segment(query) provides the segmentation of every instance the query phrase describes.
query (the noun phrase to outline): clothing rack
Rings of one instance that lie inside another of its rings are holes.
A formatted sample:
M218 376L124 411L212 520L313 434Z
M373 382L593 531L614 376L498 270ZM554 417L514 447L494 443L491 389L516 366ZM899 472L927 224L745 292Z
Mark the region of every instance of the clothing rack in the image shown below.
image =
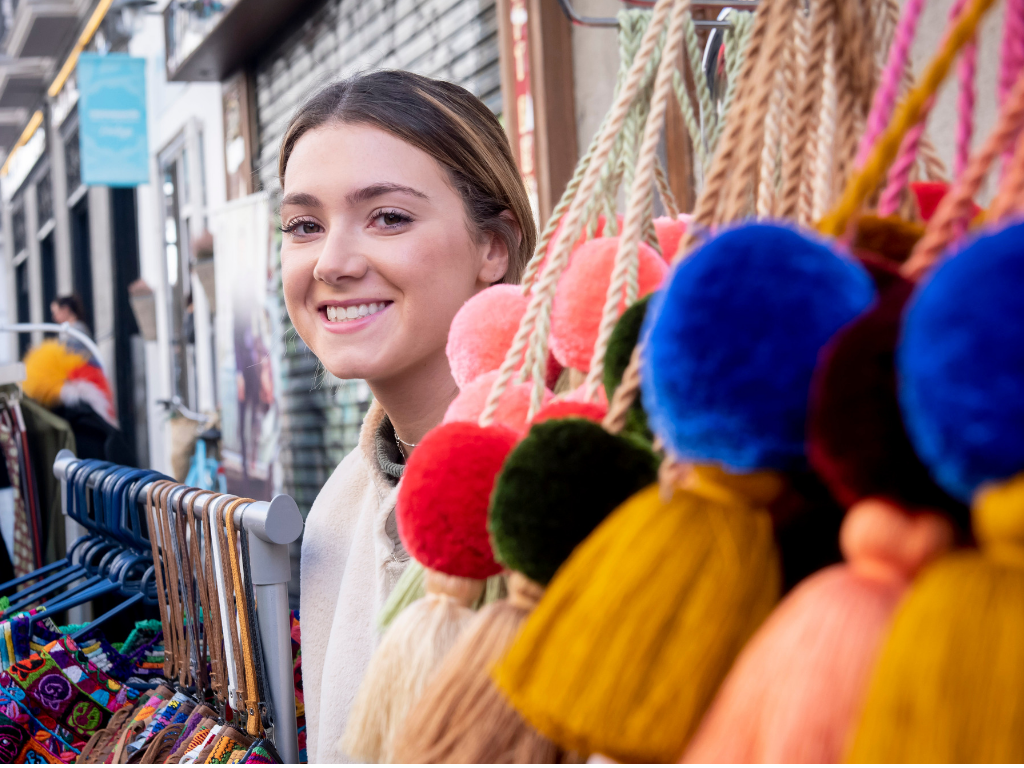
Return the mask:
M263 647L266 676L272 699L273 719L273 742L285 764L296 764L299 759L294 692L290 623L287 586L291 573L288 545L299 538L303 529L303 520L296 504L290 496L281 494L269 502L259 501L241 505L234 512L235 526L247 533L250 552L250 572L256 598L258 623ZM71 451L63 450L57 454L53 469L55 477L60 481L62 510L67 516L68 505L67 472L77 458ZM203 512L197 507L193 512L199 520ZM183 487L183 493L193 491Z

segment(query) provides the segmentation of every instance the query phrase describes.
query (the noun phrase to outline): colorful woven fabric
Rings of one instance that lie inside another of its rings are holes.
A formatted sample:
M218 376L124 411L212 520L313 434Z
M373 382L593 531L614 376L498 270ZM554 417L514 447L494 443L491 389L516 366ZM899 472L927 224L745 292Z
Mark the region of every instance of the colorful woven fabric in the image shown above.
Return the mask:
M291 641L293 660L293 673L297 727L297 735L299 754L299 762L303 764L308 763L306 745L307 732L304 711L304 700L301 665L301 634L299 609L291 611L290 618Z
M231 756L237 749L242 749L244 755L245 747L239 737L240 735L232 728L227 728L225 733L219 739L211 752L207 758L204 764L228 764Z
M184 723L195 706L195 702L185 694L176 693L171 698L163 702L155 713L152 719L139 736L128 745L127 751L130 756L141 749L145 748L153 738L171 724Z
M232 752L226 764L238 764L242 762L246 755L248 751L247 749L237 749Z
M255 744L249 751L248 755L245 759L245 764L277 764L272 755L260 744Z
M215 740L224 726L217 724L212 724L207 731L201 727L195 734L189 748L179 762L179 764L194 764L204 749Z
M106 725L112 713L100 705L74 683L48 654L32 656L24 661L17 662L0 676L0 683L9 688L7 679L26 693L27 708L40 715L47 715L68 729L77 741L87 741L92 734Z
M27 715L20 711L17 706L8 707L4 706L0 716L0 763L5 764L14 763L30 739L31 734L27 727L29 719Z
M13 492L14 510L14 520L13 563L15 575L19 577L29 573L36 568L35 557L27 506L21 487L21 475L18 443L15 426L8 411L0 408L0 444Z
M71 638L61 638L48 645L44 650L43 656L49 655L61 668L65 675L83 691L112 714L128 704L134 705L140 697L140 692L130 686L123 685L112 677L94 666L85 658L79 658L78 647Z

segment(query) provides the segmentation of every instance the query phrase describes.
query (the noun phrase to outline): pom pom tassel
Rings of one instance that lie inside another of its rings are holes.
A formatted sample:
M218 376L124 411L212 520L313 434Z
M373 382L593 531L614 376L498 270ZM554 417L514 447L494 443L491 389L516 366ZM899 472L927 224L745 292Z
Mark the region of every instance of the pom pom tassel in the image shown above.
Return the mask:
M490 680L489 672L511 644L543 591L543 587L514 572L509 577L510 596L481 610L450 653L435 677L409 715L393 754L397 763L546 764L575 761L575 755L568 755L526 723Z
M484 581L446 575L433 571L427 571L427 595L406 608L392 623L374 654L355 698L340 748L355 759L371 763L392 762L392 749L406 716L474 614L470 607L481 597Z
M974 528L981 550L960 552L942 559L921 575L898 610L872 678L861 719L846 759L853 762L1018 763L1024 759L1024 544L1024 475L979 493L973 511Z
M668 503L662 501L658 485L652 485L626 501L580 545L558 573L505 659L495 669L494 680L524 717L553 741L582 754L601 753L623 762L670 762L678 759L737 654L778 600L781 576L770 516L764 507L782 491L782 478L768 471L733 477L705 465L690 473L692 487L677 491Z
M808 578L787 596L748 644L734 666L685 754L685 763L839 763L865 694L872 668L895 609L910 580L919 569L952 546L953 529L947 519L931 513L911 514L888 502L871 499L854 506L847 514L841 534L844 553L849 564L832 566Z

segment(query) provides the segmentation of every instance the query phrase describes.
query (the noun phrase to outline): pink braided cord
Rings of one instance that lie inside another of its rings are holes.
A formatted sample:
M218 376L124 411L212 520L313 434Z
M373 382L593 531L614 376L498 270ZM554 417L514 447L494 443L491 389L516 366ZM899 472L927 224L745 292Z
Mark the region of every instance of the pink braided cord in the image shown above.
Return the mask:
M958 106L958 120L956 130L956 154L954 158L953 177L959 179L967 165L970 155L973 132L973 118L976 96L975 80L977 57L977 43L976 38L963 47L958 66L959 89Z
M862 136L855 163L856 167L861 167L869 155L879 135L883 132L891 117L897 98L910 50L916 35L917 24L924 6L924 0L907 0L894 33L881 83L875 92L865 131Z
M923 135L927 118L934 103L933 97L922 111L919 124L909 131L904 138L897 158L890 170L887 185L881 195L878 210L880 216L887 216L895 214L898 208L901 194L908 184L911 172L917 159L918 146ZM954 0L949 12L946 29L943 35L943 41L954 26L968 0Z
M998 98L1000 106L1004 103L1016 80L1017 76L1024 65L1024 0L1007 0L1004 21L1004 32L1001 48L1001 61L998 82Z

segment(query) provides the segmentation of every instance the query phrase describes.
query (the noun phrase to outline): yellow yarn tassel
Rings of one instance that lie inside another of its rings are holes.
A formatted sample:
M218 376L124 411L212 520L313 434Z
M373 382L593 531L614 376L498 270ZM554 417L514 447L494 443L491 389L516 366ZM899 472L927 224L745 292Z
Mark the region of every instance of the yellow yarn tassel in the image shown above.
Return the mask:
M651 486L626 501L583 542L556 575L507 656L495 669L494 679L520 713L536 728L560 745L584 755L598 752L624 762L670 762L678 759L738 652L778 600L781 576L771 520L765 507L783 490L782 477L768 471L735 477L708 466L694 469L691 486L663 502L658 486Z
M68 350L63 344L55 340L46 340L26 354L24 362L26 369L26 378L23 384L23 390L26 395L47 407L52 407L60 403L61 389L66 381L70 372L82 366L87 362L85 358Z
M920 121L923 109L942 84L960 50L973 36L981 20L996 0L973 0L960 16L939 50L929 63L915 88L910 91L896 110L892 120L878 140L863 167L849 181L839 202L818 224L818 231L836 238L844 235L850 220L858 211L866 198L877 188L887 170L895 159L905 134Z
M896 616L873 676L862 717L848 757L851 762L918 762L923 763L1024 762L1024 474L1006 483L985 489L977 494L972 516L981 551L961 552L943 559L920 576Z

